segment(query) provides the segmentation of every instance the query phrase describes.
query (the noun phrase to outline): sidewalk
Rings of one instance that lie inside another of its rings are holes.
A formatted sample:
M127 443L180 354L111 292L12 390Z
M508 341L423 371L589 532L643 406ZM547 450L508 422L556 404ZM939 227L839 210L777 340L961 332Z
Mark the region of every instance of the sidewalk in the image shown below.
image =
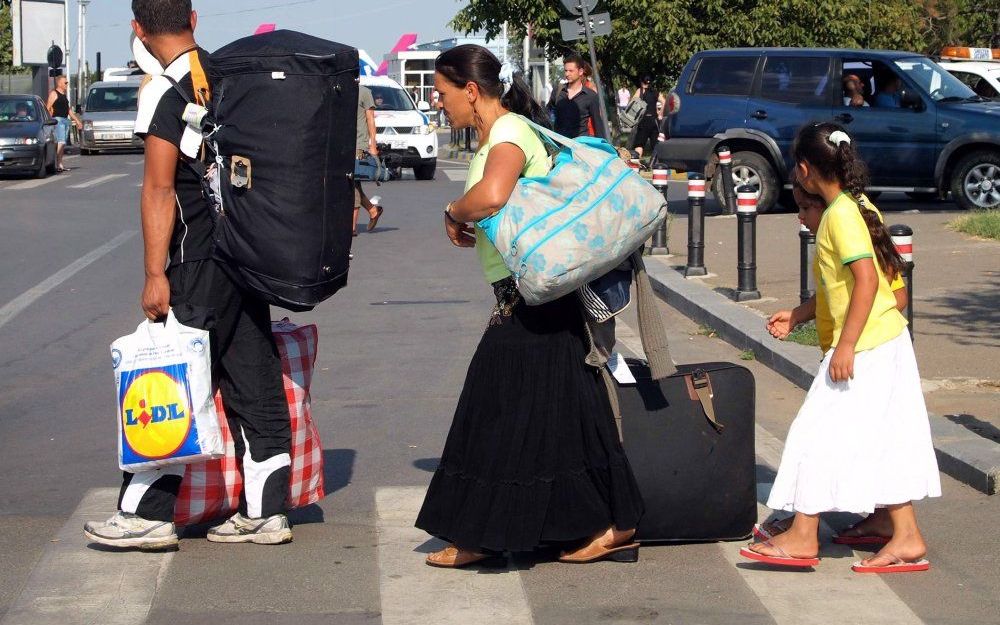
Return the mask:
M936 415L958 415L935 420L936 443L953 444L985 450L981 442L995 448L998 456L973 454L980 469L971 478L995 482L1000 473L1000 396L1000 336L996 331L1000 317L1000 243L976 240L948 230L945 224L960 213L951 203L917 204L896 196L884 196L880 204L888 224L903 223L914 229L914 316L915 344L929 410ZM671 204L675 217L670 226L670 257L655 259L650 272L669 302L713 329L742 349L754 349L758 357L801 386L808 385L819 362L818 348L774 341L764 330L764 316L799 303L799 226L796 214L774 214L758 216L757 251L757 279L763 299L740 306L728 299L737 282L737 218L718 215L718 204L710 198L707 205L705 264L710 274L707 278L685 280L680 272L687 261L687 206L683 185L671 185Z

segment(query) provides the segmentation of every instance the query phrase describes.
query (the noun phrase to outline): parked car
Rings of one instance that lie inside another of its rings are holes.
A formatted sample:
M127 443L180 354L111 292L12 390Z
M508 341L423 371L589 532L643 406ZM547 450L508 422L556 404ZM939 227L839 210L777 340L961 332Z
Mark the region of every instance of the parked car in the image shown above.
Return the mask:
M48 174L55 173L56 163L56 151L55 130L57 122L50 115L41 99L35 95L0 95L0 172L30 173L39 178L45 178Z
M988 99L1000 101L1000 51L986 48L947 47L942 50L938 63L943 68L970 87L976 94Z
M399 84L390 78L378 76L361 76L360 83L370 89L376 104L375 117L377 143L389 149L379 152L391 169L412 168L417 180L430 180L434 178L438 151L437 135L425 112L430 110L429 104L423 101L415 103Z
M141 83L138 79L95 82L90 86L82 113L83 129L81 140L81 152L86 155L105 150L143 150L143 141L134 135L135 124L138 108L138 93Z
M758 189L760 210L767 211L779 201L790 203L791 144L798 129L808 123L832 121L845 125L871 170L871 192L902 191L919 198L952 196L961 208L1000 208L1000 103L987 101L927 57L905 52L823 49L765 48L704 51L694 55L684 68L675 91L668 96L670 138L656 149L657 158L680 171L715 171L710 164L715 147L724 142L732 151L736 184L748 184ZM864 107L845 104L843 78L855 74L863 86ZM713 190L720 192L721 177L714 177Z

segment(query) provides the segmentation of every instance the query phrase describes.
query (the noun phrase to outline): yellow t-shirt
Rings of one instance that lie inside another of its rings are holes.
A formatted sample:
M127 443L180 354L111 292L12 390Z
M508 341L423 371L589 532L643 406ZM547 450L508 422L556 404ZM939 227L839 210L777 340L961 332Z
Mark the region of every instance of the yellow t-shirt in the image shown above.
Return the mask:
M492 146L504 143L511 143L517 146L525 153L526 162L520 176L525 177L545 176L550 170L550 162L544 145L532 128L517 115L509 113L497 119L490 131L487 141L481 145L471 161L465 188L466 192L482 179L489 152ZM481 228L475 226L476 250L487 282L492 284L511 275L504 263L502 257Z
M817 233L814 269L817 285L816 298L816 324L821 348L824 353L838 343L846 318L855 282L849 264L861 259L872 257L879 277L878 288L871 312L856 346L856 352L870 350L896 337L908 324L897 308L893 291L904 286L899 275L890 285L877 261L868 229L856 203L848 194L842 193L824 212ZM876 207L865 197L865 204L882 218Z

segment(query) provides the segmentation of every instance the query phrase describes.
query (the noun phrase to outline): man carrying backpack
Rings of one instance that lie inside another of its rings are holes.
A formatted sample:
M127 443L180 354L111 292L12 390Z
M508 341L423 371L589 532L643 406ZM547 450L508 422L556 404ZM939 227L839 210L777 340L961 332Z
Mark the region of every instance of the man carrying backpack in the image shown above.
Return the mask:
M290 419L283 385L281 363L271 331L269 305L241 289L221 262L212 258L213 209L203 195L196 166L202 143L202 134L182 119L187 103L174 84L196 103L207 104L212 94L205 70L209 55L196 44L193 33L198 19L189 0L132 0L133 28L137 37L164 69L141 90L135 133L144 139L146 152L141 208L146 278L141 300L142 311L151 320L163 320L171 310L181 324L209 331L214 380L219 384L244 479L238 514L208 532L207 539L214 542L248 542L276 545L293 539L284 510L288 492L290 464ZM157 470L124 474L117 512L106 522L85 524L85 537L94 542L121 548L166 548L178 542L172 515L186 466L178 465Z

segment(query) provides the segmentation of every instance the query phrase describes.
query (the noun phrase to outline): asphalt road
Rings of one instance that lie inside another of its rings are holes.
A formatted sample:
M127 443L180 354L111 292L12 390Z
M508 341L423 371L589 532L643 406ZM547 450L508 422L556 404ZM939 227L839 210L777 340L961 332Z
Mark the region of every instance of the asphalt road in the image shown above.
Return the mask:
M929 573L882 578L856 576L848 567L860 554L825 547L823 564L811 573L774 572L737 561L738 544L699 544L643 548L639 564L558 565L540 555L518 555L504 568L445 572L422 565L423 553L439 546L411 526L423 492L438 459L464 374L492 306L473 254L453 248L443 235L440 210L460 193L465 165L441 162L436 181L397 180L378 189L387 211L378 230L357 237L350 285L326 304L293 320L319 325L320 351L312 390L314 418L324 441L328 497L316 506L294 512L295 543L279 547L211 545L202 539L204 528L187 530L178 553L121 555L86 547L79 528L83 520L110 515L117 492L114 392L107 350L112 339L130 332L142 318L137 303L142 281L138 210L142 155L71 158L72 172L44 181L0 179L0 570L0 623L300 624L317 623L536 623L540 625L603 623L899 623L1000 624L999 502L944 477L945 498L918 505L934 568ZM765 493L787 429L801 401L803 392L752 360L747 362L757 377L759 484ZM739 360L739 353L663 305L670 337L679 361ZM827 524L834 529L853 519L832 514Z

